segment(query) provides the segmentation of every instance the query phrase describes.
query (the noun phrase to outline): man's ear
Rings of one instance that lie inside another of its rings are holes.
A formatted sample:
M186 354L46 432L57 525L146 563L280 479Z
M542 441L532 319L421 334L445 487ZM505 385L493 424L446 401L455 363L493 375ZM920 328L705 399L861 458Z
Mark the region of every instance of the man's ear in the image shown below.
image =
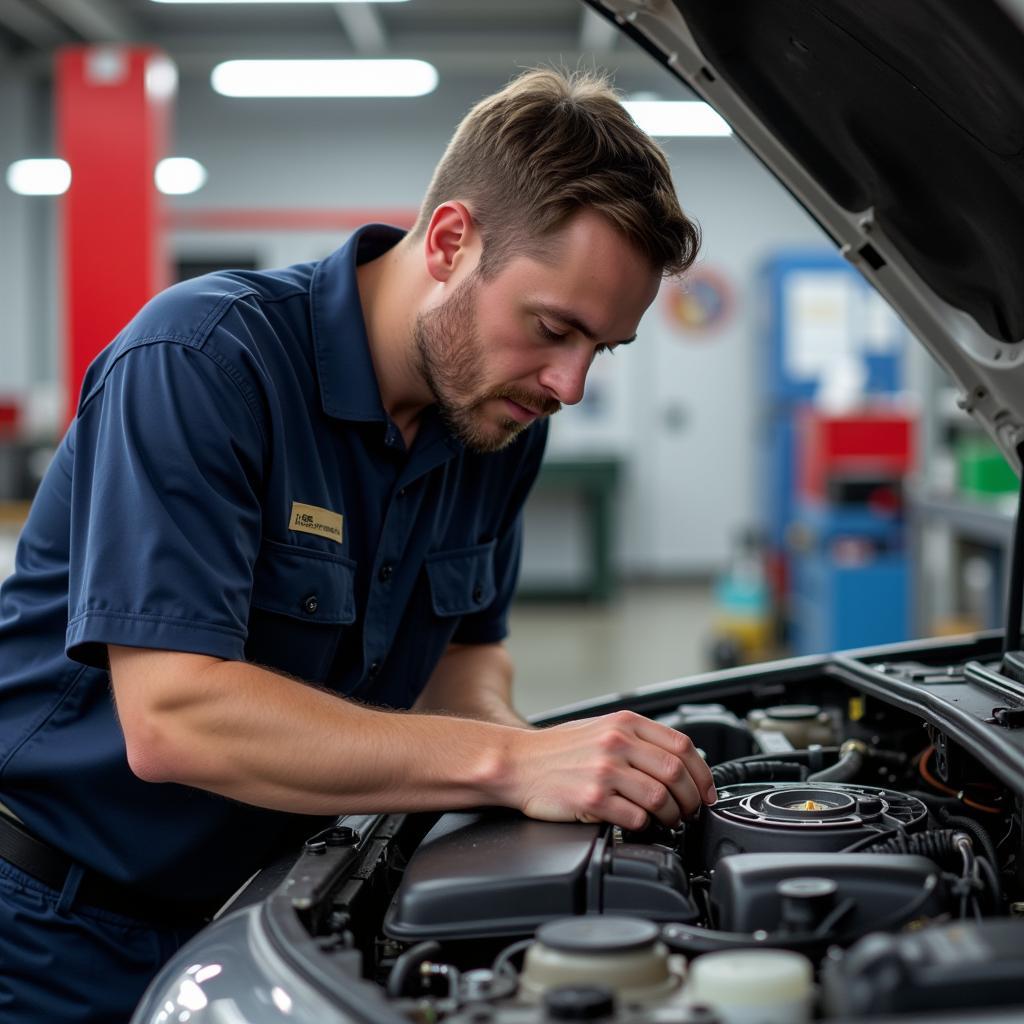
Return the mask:
M460 271L469 272L479 259L481 248L479 233L469 209L461 202L452 199L440 205L434 210L425 233L424 242L424 254L427 270L436 281L445 283Z

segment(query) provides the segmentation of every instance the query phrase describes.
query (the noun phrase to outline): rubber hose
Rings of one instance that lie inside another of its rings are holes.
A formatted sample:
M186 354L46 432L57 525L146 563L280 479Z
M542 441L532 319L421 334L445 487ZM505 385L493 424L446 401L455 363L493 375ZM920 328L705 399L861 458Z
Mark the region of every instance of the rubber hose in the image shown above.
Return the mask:
M806 769L801 765L787 761L764 761L754 762L730 761L714 766L711 770L716 787L725 787L746 782L781 781L802 781L806 775Z
M848 746L844 744L839 758L835 764L823 770L810 774L807 778L807 782L849 782L856 778L863 768L865 750L861 747Z
M396 998L404 997L409 982L422 963L441 953L442 948L439 942L431 940L419 943L404 952L397 958L387 981L386 990L389 997Z
M792 751L763 753L742 756L723 763L760 763L766 761L784 761L793 763L806 764L814 757L839 755L841 749L837 746L821 746L813 750L809 749L797 749Z

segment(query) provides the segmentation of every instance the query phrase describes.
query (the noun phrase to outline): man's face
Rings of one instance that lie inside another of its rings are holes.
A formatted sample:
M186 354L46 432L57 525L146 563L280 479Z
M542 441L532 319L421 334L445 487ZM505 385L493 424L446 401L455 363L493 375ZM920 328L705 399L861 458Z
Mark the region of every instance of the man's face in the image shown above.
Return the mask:
M532 422L582 400L586 375L596 355L633 339L640 319L657 294L660 275L601 215L587 211L576 216L553 240L549 258L513 257L486 281L474 270L465 277L443 303L419 315L414 328L418 368L452 431L469 449L485 453L504 447Z

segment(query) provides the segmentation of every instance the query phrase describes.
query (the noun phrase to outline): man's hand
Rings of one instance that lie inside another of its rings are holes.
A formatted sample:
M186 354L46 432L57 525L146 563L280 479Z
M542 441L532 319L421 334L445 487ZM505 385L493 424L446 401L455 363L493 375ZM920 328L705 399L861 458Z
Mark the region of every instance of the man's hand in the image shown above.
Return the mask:
M676 827L683 817L693 814L703 802L712 803L717 799L710 770L688 736L632 712L620 711L609 715L516 735L512 766L507 801L532 817L548 820L606 821L634 830L644 827L651 813L665 826Z

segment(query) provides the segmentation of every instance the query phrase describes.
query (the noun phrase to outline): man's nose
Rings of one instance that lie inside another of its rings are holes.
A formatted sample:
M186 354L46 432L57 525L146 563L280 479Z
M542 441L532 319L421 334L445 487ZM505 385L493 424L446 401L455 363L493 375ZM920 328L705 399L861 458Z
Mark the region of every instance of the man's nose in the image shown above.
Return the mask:
M539 381L562 405L576 405L583 399L587 374L593 359L593 350L582 345L571 349L566 349L554 355L540 373Z

